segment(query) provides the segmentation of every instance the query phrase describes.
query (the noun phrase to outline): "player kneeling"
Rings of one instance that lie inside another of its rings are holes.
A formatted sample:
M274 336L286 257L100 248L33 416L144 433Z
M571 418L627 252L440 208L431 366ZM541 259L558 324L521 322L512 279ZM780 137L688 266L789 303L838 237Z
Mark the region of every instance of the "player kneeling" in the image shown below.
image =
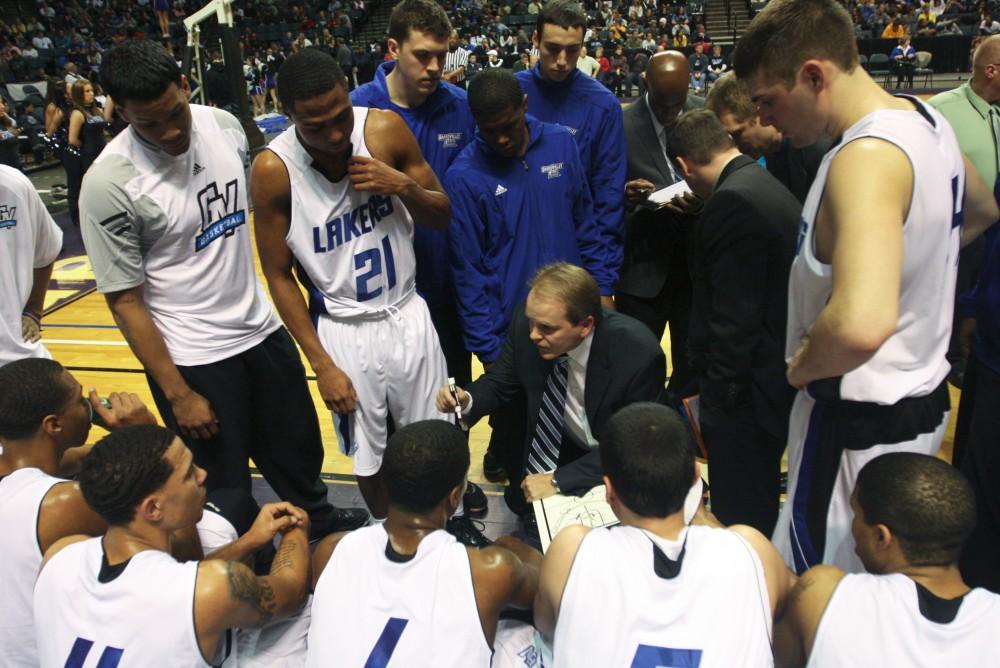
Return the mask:
M903 666L918 668L973 666L988 668L1000 667L1000 647L996 638L1000 625L1000 596L981 589L970 589L962 579L957 563L963 546L976 524L975 500L969 484L958 470L934 457L913 453L889 453L873 459L860 470L851 503L854 514L852 532L857 552L868 574L846 574L835 566L819 565L804 573L790 596L786 614L778 628L776 652L780 665L841 668L857 666Z
M389 500L387 521L350 532L329 536L317 547L313 562L315 581L307 666L433 666L437 668L490 667L501 611L509 605L529 608L536 590L541 554L515 539L504 537L488 548L465 547L444 529L463 495L470 459L468 446L459 428L445 421L431 420L408 424L389 438L381 469Z
M83 462L79 480L84 499L110 526L103 538L68 537L54 544L47 553L34 589L34 611L41 668L132 665L181 667L210 665L228 628L251 628L297 611L307 596L309 579L308 514L289 504L274 504L272 515L283 535L269 575L259 578L242 562L217 559L179 564L167 553L173 532L194 526L201 518L206 497L204 471L193 463L191 451L169 430L155 426L134 426L119 430L99 441Z
M555 668L585 666L649 668L668 666L757 668L773 665L771 643L772 621L794 579L774 547L756 530L742 525L726 529L689 525L701 499L700 471L685 427L676 411L659 404L637 403L620 410L608 421L599 443L608 501L622 525L605 530L572 525L558 534L544 557L534 611L536 624L553 642Z

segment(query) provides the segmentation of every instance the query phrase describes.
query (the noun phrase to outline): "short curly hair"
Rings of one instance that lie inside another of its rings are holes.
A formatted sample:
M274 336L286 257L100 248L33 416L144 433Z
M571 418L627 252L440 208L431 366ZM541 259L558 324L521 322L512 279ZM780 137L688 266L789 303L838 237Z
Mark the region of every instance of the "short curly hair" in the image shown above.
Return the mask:
M35 434L46 416L60 412L72 398L72 388L63 379L64 367L52 359L30 358L15 361L0 367L0 438L13 441L27 438Z
M176 437L170 430L156 425L135 425L116 430L100 440L83 460L78 479L83 496L90 507L110 526L125 526L134 519L137 507L142 500L163 486L173 472L172 466L164 458L164 454Z

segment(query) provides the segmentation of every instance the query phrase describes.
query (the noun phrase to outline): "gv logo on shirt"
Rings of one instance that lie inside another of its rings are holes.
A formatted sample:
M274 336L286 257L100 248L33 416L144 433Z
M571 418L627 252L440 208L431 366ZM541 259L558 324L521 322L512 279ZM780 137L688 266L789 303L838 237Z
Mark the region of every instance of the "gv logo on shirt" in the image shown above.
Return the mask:
M220 192L215 181L210 183L196 194L201 216L201 233L196 237L195 244L196 252L200 251L217 239L224 236L228 237L234 234L237 227L242 226L246 221L245 211L235 209L238 205L238 181L234 179L225 184L224 191Z
M16 218L16 206L0 205L0 229L7 229L15 227L17 223Z

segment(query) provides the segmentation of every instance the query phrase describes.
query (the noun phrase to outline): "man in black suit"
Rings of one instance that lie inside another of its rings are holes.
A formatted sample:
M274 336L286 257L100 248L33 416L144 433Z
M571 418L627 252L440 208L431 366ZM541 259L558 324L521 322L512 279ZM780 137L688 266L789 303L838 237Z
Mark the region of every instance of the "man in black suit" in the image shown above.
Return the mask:
M600 290L595 280L582 268L564 263L554 263L541 268L533 279L524 309L515 314L499 358L479 379L453 395L447 386L439 390L437 408L445 413L454 413L457 399L462 407L462 422L470 426L511 399L519 390L526 394L528 425L524 456L526 474L523 480L511 480L505 496L512 510L520 514L529 511L528 502L560 492L584 492L603 481L597 438L609 417L625 405L642 401L662 401L666 359L658 342L640 322L619 313L602 310Z
M742 154L713 112L702 109L680 117L667 149L680 165L686 182L707 202L695 228L694 306L689 344L698 379L701 429L708 454L713 513L725 524L749 524L768 536L773 530L779 511L780 458L785 446L794 390L786 383L784 358L787 311L788 276L795 249L802 206L781 183L752 159Z
M628 155L626 193L627 206L624 260L615 297L617 310L645 323L659 341L669 320L670 327L671 355L671 379L668 396L673 404L679 401L678 388L690 384L692 377L686 358L686 344L691 304L691 281L688 261L690 229L702 203L697 197L679 198L666 207L654 211L643 204L651 193L683 179L678 166L666 156L666 143L681 113L704 107L703 98L687 94L690 78L688 59L678 51L666 51L654 55L649 61L644 77L647 93L624 109L624 124Z

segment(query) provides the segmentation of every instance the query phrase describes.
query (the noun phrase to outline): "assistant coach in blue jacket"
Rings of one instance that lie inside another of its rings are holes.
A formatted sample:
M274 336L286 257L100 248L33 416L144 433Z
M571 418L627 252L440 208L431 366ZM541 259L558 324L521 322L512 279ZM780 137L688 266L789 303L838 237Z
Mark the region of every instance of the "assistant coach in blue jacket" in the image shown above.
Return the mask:
M525 113L526 100L513 74L501 69L482 72L469 83L469 104L478 125L475 141L465 148L446 174L444 185L452 204L449 258L466 345L485 365L494 362L500 353L514 311L527 297L529 280L542 265L560 260L585 267L602 284L615 279L604 264L585 173L572 135L559 125L544 123Z
M533 38L539 52L539 60L535 67L516 75L528 99L528 112L542 121L562 125L575 136L592 195L595 220L598 227L606 273L613 274L615 279L609 284L598 278L604 304L610 307L615 284L623 259L624 235L624 188L626 173L626 147L621 105L616 97L596 80L577 69L576 65L582 46L587 19L579 4L566 0L550 0L539 13Z
M416 138L425 159L442 182L446 171L462 150L472 140L475 124L467 104L465 91L441 79L452 27L441 6L430 0L404 0L393 9L388 28L388 49L395 60L380 64L374 80L355 89L350 96L353 105L394 111L402 117ZM414 233L414 249L416 257L416 287L427 303L445 355L450 374L460 383L471 378L470 355L465 351L447 264L448 230L434 230L418 225Z

